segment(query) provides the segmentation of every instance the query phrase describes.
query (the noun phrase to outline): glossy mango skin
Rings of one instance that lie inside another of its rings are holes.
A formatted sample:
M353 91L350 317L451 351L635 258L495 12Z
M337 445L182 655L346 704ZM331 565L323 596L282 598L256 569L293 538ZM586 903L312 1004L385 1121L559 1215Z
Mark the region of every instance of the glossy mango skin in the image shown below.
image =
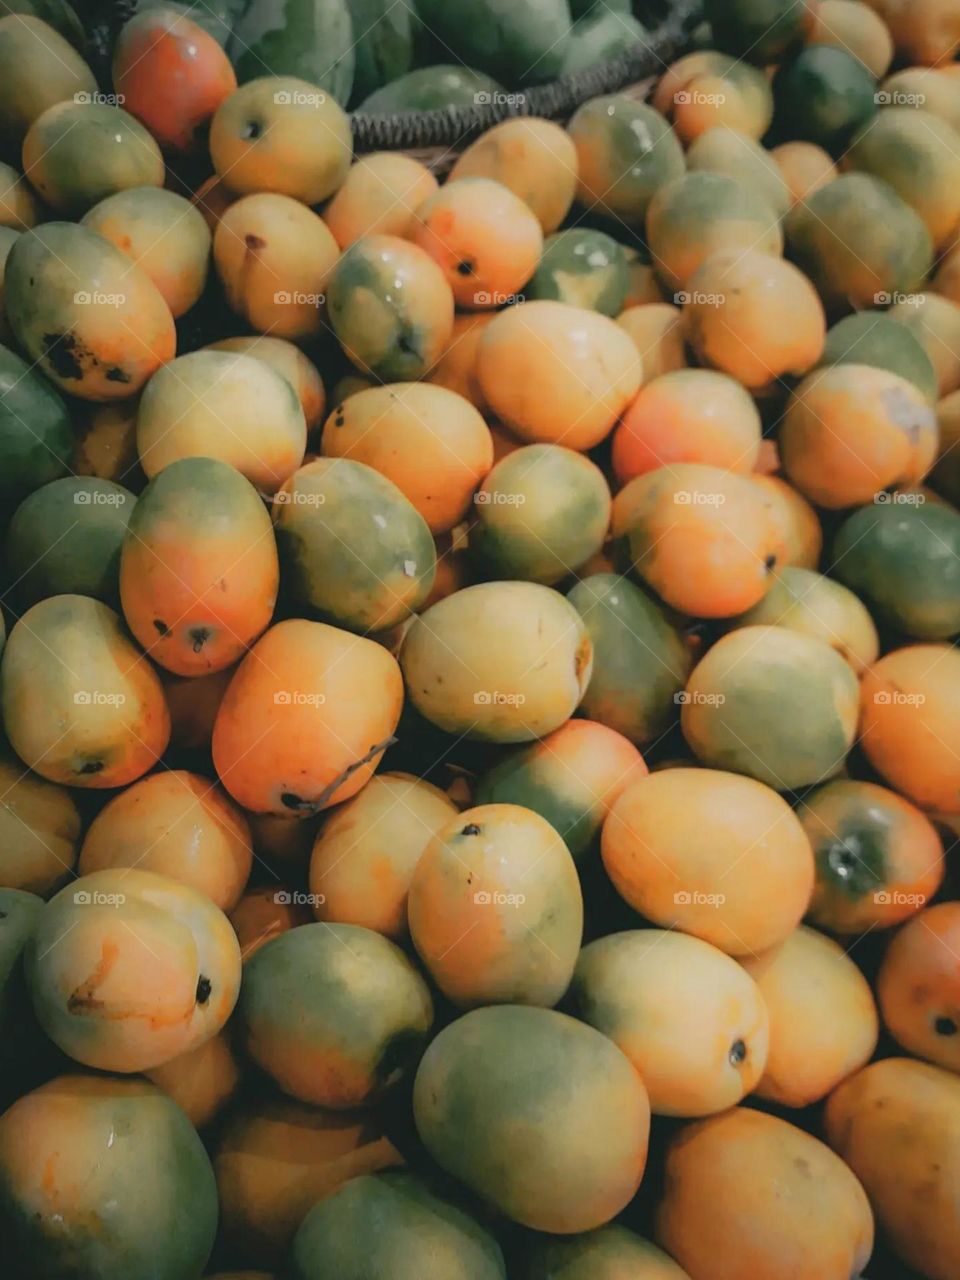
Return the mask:
M151 186L137 186L109 195L86 212L81 223L97 232L140 265L155 285L176 319L187 312L198 300L206 283L212 237L199 210L174 192Z
M301 463L306 445L306 423L299 399L289 382L264 362L244 353L202 350L180 357L151 381L140 402L137 418L137 444L142 467L149 479L176 460L211 456L232 465L265 496L271 496Z
M386 1273L402 1280L506 1280L507 1274L502 1252L494 1236L478 1225L468 1214L432 1193L422 1181L410 1174L388 1172L353 1179L310 1210L299 1227L291 1249L290 1280L329 1280L336 1275Z
M288 1095L310 1104L341 1110L362 1106L378 1098L411 1070L424 1046L433 1020L432 1001L425 981L400 949L377 932L350 925L313 923L290 930L270 940L247 961L238 1012L241 1038L249 1055Z
M202 893L226 914L236 906L249 878L252 862L251 831L241 811L207 778L181 770L165 770L140 780L111 799L95 818L84 836L78 871L81 877L95 871L133 867L174 878Z
M859 1178L869 1195L878 1223L901 1260L932 1280L949 1280L960 1264L960 1239L950 1207L954 1200L957 1182L957 1143L960 1130L960 1084L955 1073L903 1057L874 1062L843 1083L828 1100L824 1114L827 1141Z
M62 215L76 217L115 192L133 187L163 185L164 171L160 150L152 136L132 115L118 107L96 102L66 101L49 108L33 123L24 140L23 163L25 173L45 202Z
M635 1066L647 1087L652 1113L689 1117L710 1114L737 1104L758 1083L767 1061L769 1032L767 1009L755 983L733 959L700 939L675 931L639 929L611 934L589 943L581 952L571 986L571 1007L582 1020L610 1037Z
M468 587L442 600L414 619L404 638L400 659L410 700L425 717L447 732L462 733L485 740L505 743L530 741L559 727L573 714L589 682L593 663L592 645L581 617L558 593L538 584L518 582L491 582Z
M81 818L71 793L24 769L23 764L8 748L0 752L0 792L5 797L0 812L0 887L47 897L60 887L72 873L79 847L81 831Z
M78 1061L101 1070L130 1073L158 1066L212 1038L223 1026L234 1009L239 988L241 962L237 939L225 916L204 895L171 878L143 870L124 868L91 873L58 893L46 908L27 957L28 979L36 1015L52 1041Z
M734 630L714 644L691 674L681 715L684 736L700 760L714 768L728 768L751 776L778 790L797 790L838 774L857 734L858 680L849 664L825 641L779 627L757 626Z
M87 228L70 223L51 222L22 235L12 249L6 263L4 290L8 319L18 342L56 385L81 399L103 401L127 398L136 393L156 370L175 356L176 336L171 311L149 276L107 240Z
M262 360L287 379L296 392L304 413L308 434L322 424L326 402L326 391L320 374L313 362L293 343L284 339L265 335L255 335L247 337L226 338L211 344L209 349L252 355Z
M777 531L784 548L782 566L815 570L818 566L823 545L823 533L819 517L811 504L780 476L754 473L752 482L760 491L765 505Z
M341 806L326 820L312 848L309 875L310 891L314 896L313 911L318 920L358 925L384 934L397 942L407 935L407 897L414 872L431 838L457 815L457 808L443 791L427 782L407 774L385 773L374 776L359 794Z
M505 1005L473 1010L442 1030L426 1051L414 1085L414 1114L419 1135L438 1164L514 1221L539 1231L572 1235L607 1223L631 1199L644 1172L649 1124L649 1105L643 1083L632 1065L609 1039L584 1024L552 1010Z
M207 125L220 103L237 87L234 69L219 43L187 15L162 9L135 14L124 26L114 48L112 70L115 90L122 95L125 108L145 125L162 147L185 154L197 150Z
M583 898L573 858L554 828L538 814L517 804L478 805L448 819L426 846L410 881L408 917L411 936L423 963L443 993L456 1005L467 1008L497 1003L553 1006L569 985L582 938Z
M877 993L885 1027L907 1052L951 1071L957 1071L960 1065L956 1034L960 1021L960 995L954 951L960 923L960 911L956 902L941 902L919 912L896 933L884 955L877 981Z
M216 770L227 791L245 808L255 813L308 817L355 794L369 780L398 723L403 697L402 679L395 659L381 645L322 623L293 619L272 626L242 662L219 708L211 746Z
M577 152L570 135L554 122L534 117L520 117L499 122L470 144L457 158L450 175L451 180L466 177L486 177L506 185L535 213L546 235L556 232L573 203L577 180Z
M810 847L800 823L785 801L769 788L751 779L719 770L678 767L652 773L629 786L611 808L601 834L602 859L614 886L629 905L661 928L679 928L733 955L756 954L782 941L798 925L808 906L814 884L814 864Z
M535 272L543 249L543 235L539 222L528 206L505 185L483 177L449 180L418 207L409 238L433 258L441 268L459 307L469 310L497 308L515 297Z
M350 168L343 182L323 212L323 218L342 250L366 235L383 234L407 238L413 226L418 207L438 190L437 179L422 163L405 154L389 152L377 152L358 158Z
M449 531L467 514L476 488L493 465L494 453L490 431L479 412L467 399L446 387L414 382L369 388L347 397L333 410L324 427L321 448L325 456L349 458L369 465L393 482L420 513L434 534Z
M837 169L830 155L814 143L796 141L783 143L773 148L770 153L780 170L788 189L792 208L828 182L837 177Z
M46 23L30 14L11 14L0 19L0 103L0 135L8 148L18 151L30 126L47 108L61 101L73 100L75 94L92 96L97 90L96 78L81 56L63 36Z
M684 143L690 143L713 127L724 125L737 129L752 138L759 139L765 134L773 116L773 97L768 79L763 73L742 60L714 50L698 50L675 60L660 79L653 96L653 105L671 118L675 131Z
M634 226L642 224L649 201L659 187L682 174L684 167L683 152L679 141L661 112L625 94L593 98L579 108L567 127L577 152L577 201L587 208Z
M335 333L350 361L363 372L385 381L417 380L437 362L451 338L454 314L454 295L440 267L423 249L392 235L368 235L354 242L339 259L330 278L328 290L328 315Z
M279 585L279 563L269 515L254 487L234 468L214 458L188 457L172 463L156 475L140 496L123 544L120 567L120 595L125 618L135 637L154 660L177 675L199 676L234 665L270 623Z
M160 683L148 661L129 641L116 614L105 605L86 596L64 595L49 598L32 607L15 626L5 648L0 673L4 728L13 748L25 763L49 780L75 786L100 788L126 785L152 767L166 747L170 731L169 715Z
M773 1116L742 1106L682 1128L671 1141L666 1156L666 1190L657 1210L655 1238L695 1280L732 1280L749 1274L773 1280L846 1280L860 1273L871 1257L874 1235L873 1216L864 1190L850 1169L815 1137Z
M223 212L215 233L213 249L217 270L231 307L250 327L278 338L303 339L319 334L325 327L322 308L328 280L340 253L337 244L323 220L299 201L283 194L263 192L242 197Z
M785 177L777 163L775 156L758 142L738 130L725 126L718 126L702 134L688 149L686 157L688 170L725 174L756 190L779 218L791 208L792 200Z
M478 805L507 804L525 806L549 821L564 841L575 860L579 860L591 846L610 807L626 787L647 772L640 753L627 738L602 724L574 717L564 725L537 742L510 752L477 780L474 799Z
M754 981L770 1017L770 1041L765 1070L756 1087L757 1095L788 1107L802 1108L823 1099L844 1079L860 1069L873 1055L878 1041L879 1021L873 994L866 979L845 950L831 938L802 925L776 947L760 955L741 958L741 963Z
M673 1280L689 1280L687 1274L665 1253L655 1245L619 1224L609 1224L589 1232L567 1237L539 1237L532 1242L521 1273L521 1280L598 1280Z
M296 471L275 496L273 508L283 584L301 611L358 632L381 631L397 624L422 605L434 583L436 552L427 523L394 483L372 467L348 458L319 458Z
M292 196L312 206L333 194L344 181L352 159L352 139L349 120L331 96L322 92L317 85L295 77L265 75L248 81L222 101L214 115L210 130L210 152L214 167L231 191L241 195L264 191Z
M4 1250L13 1273L27 1280L69 1275L114 1280L150 1275L158 1280L199 1280L213 1245L218 1216L215 1180L208 1158L196 1132L178 1106L152 1085L143 1080L71 1075L59 1077L19 1099L0 1120L0 1220L4 1228Z
M305 905L294 903L291 891L269 886L261 886L248 890L230 913L229 918L240 944L242 958L245 962L263 945L273 937L290 929L310 922L310 911ZM301 825L296 819L285 819L287 823L297 827Z
M242 1104L229 1118L217 1140L212 1156L220 1203L223 1233L230 1244L231 1257L245 1264L279 1268L304 1217L314 1205L335 1193L345 1182L403 1164L402 1157L384 1133L374 1111L336 1112L302 1104L272 1093Z
M479 341L477 370L481 389L492 412L511 432L528 442L554 443L584 451L603 441L639 389L642 376L642 358L627 334L614 321L596 312L557 301L530 301L501 311L485 329Z

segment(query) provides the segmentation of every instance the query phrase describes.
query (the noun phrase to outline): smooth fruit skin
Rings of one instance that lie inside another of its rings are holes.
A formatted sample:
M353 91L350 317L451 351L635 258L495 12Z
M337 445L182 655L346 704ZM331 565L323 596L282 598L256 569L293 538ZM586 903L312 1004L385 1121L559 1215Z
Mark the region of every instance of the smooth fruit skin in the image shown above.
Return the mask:
M312 433L322 423L326 404L326 391L320 374L314 363L293 343L284 339L263 335L249 336L223 339L210 345L209 349L251 355L262 360L285 378L295 390L303 410L308 433Z
M810 142L795 141L783 143L773 148L770 154L781 170L790 194L792 207L806 199L809 195L838 176L832 157L822 148Z
M412 877L424 851L435 834L458 815L457 808L443 791L427 782L407 774L387 773L376 775L358 795L341 806L327 819L312 848L309 873L310 892L314 895L313 909L317 920L363 926L398 941L407 935L407 898Z
M774 132L780 141L802 140L816 143L838 158L846 158L851 140L862 128L869 128L877 112L876 80L874 76L848 48L808 42L793 58L786 60L774 78L773 89L775 103Z
M272 496L301 463L306 445L306 425L300 402L290 383L264 362L243 353L201 350L180 357L152 378L140 402L137 417L137 446L142 467L149 479L174 462L184 458L213 457L236 468L265 496Z
M351 166L343 182L323 212L323 218L342 250L365 235L384 234L407 238L414 224L416 211L421 204L438 190L438 181L425 165L404 153L376 152L359 158Z
M400 949L377 932L349 925L313 923L290 930L268 941L246 963L237 1017L245 1050L285 1093L310 1104L342 1110L368 1104L405 1076L418 1059L433 1022L432 1001L425 981Z
M682 638L656 601L622 575L604 571L584 577L568 592L568 600L581 615L594 648L593 670L580 704L582 713L640 746L656 741L676 717L677 696L681 693L692 666L692 657Z
M28 610L14 628L4 650L0 678L4 727L11 745L25 763L48 780L79 787L108 788L129 784L152 767L165 750L170 734L169 716L159 679L146 658L130 643L117 615L105 605L86 596L62 595L48 598Z
M960 306L951 299L932 292L915 292L899 298L887 313L889 317L907 329L922 345L933 365L939 396L947 396L960 386Z
M75 1060L100 1070L130 1073L157 1067L219 1033L234 1009L240 984L241 961L237 939L226 917L203 895L174 879L142 870L125 868L91 873L60 891L46 907L27 957L27 974L35 1012L48 1037Z
M301 1223L291 1248L290 1280L337 1280L348 1275L365 1278L387 1273L396 1280L506 1280L507 1273L501 1249L494 1237L456 1206L438 1197L419 1178L404 1172L390 1172L355 1178L313 1207Z
M577 200L589 210L632 226L641 226L650 200L659 187L682 174L684 169L683 151L677 137L660 111L625 94L594 98L580 107L569 122L568 131L577 152Z
M269 629L241 663L217 713L212 742L213 760L222 783L238 803L255 813L306 817L351 797L369 780L398 723L403 697L401 674L395 659L381 645L321 623L292 618Z
M311 82L311 89L316 93L315 84L327 92L320 95L320 105L327 98L345 105L352 87L356 57L355 44L369 28L369 22L355 27L347 0L328 0L322 5L287 0L281 4L274 0L251 0L237 16L226 47L242 84L269 71L284 78L300 76ZM325 118L329 129L329 112Z
M532 301L509 307L497 315L480 338L477 367L481 389L494 415L515 434L527 442L555 443L586 451L604 439L639 389L642 376L642 358L630 338L611 319L596 312L557 301Z
M411 937L424 965L445 996L459 1007L499 1004L555 1005L567 988L577 959L583 932L583 900L575 865L562 839L546 819L518 804L492 804L475 806L451 817L433 836L417 864L410 883L408 918Z
M440 358L453 333L454 295L439 265L418 246L391 235L367 235L353 243L342 255L331 274L328 290L328 318L346 355L356 367L382 381L416 380L426 374Z
M955 1200L960 1171L957 1156L960 1145L960 1082L953 1073L905 1058L889 1058L869 1065L839 1087L828 1100L823 1117L828 1141L861 1181L870 1199L879 1226L902 1261L930 1280L952 1280L960 1267L960 1237L956 1229Z
M124 26L114 46L112 69L114 86L126 109L144 124L162 147L181 153L195 152L216 109L238 86L231 63L218 42L187 15L170 9L150 9L135 14Z
M755 605L764 596L784 548L761 495L750 477L707 464L679 463L651 470L634 478L616 497L613 508L612 537L623 540L630 564L666 604L690 616L729 618Z
M230 1116L216 1142L212 1156L220 1204L223 1237L230 1242L232 1256L246 1264L279 1268L304 1217L315 1204L336 1192L346 1182L402 1163L402 1157L384 1134L375 1112L329 1112L271 1093L243 1103Z
M822 365L850 364L869 365L900 376L913 383L932 404L938 399L938 384L932 360L911 327L897 321L898 312L894 309L889 312L868 309L853 313L834 324L828 331L821 361ZM843 0L851 4L855 0Z
M537 269L524 286L524 297L560 300L593 309L615 319L624 308L630 282L627 257L623 247L605 233L584 228L571 228L548 237Z
M742 1106L682 1128L669 1144L666 1159L666 1190L657 1211L655 1238L695 1280L739 1280L748 1275L769 1280L849 1280L860 1273L871 1257L874 1235L873 1216L864 1190L850 1169L815 1137L777 1118Z
M756 1087L767 1060L769 1014L755 984L733 959L702 940L678 932L644 929L607 935L582 948L570 990L571 1008L579 1018L610 1037L632 1062L647 1086L652 1113L688 1117L710 1114L735 1105Z
M752 478L755 486L760 489L765 505L785 548L782 565L786 567L797 567L813 570L818 566L823 545L823 534L819 517L813 507L781 477L774 475L761 475L755 473Z
M68 469L74 445L74 431L66 404L58 392L39 371L6 346L0 346L0 496L5 504L18 502L39 487L64 475Z
M214 1121L233 1100L238 1091L241 1078L241 1067L233 1051L226 1031L222 1031L197 1047L143 1074L181 1108L196 1129L204 1129Z
M960 1071L960 962L957 957L957 947L960 936L960 903L942 902L919 912L895 934L884 956L877 981L877 993L884 1024L889 1032L906 1051L951 1071Z
M646 1161L650 1106L640 1077L618 1047L595 1030L553 1010L500 1006L474 1010L442 1030L426 1051L415 1080L413 1106L418 1133L431 1154L445 1170L516 1222L539 1231L568 1234L589 1230L610 1220L630 1201L640 1183Z
M511 84L542 83L555 79L559 74L571 27L569 7L560 0L533 0L522 8L507 0L466 0L454 10L443 0L422 0L419 11L421 18L430 31L467 66L475 66Z
M760 64L778 60L795 42L802 38L804 25L809 10L805 0L798 4L787 0L709 0L705 6L705 14L711 23L718 48L738 57L752 60Z
M960 725L954 712L960 692L960 652L947 645L915 645L893 651L883 657L864 674L861 689L860 738L864 752L872 765L893 787L922 808L934 808L952 814L960 812Z
M72 1075L62 1076L19 1099L0 1119L0 1221L4 1225L5 1253L14 1274L28 1280L70 1275L80 1280L123 1280L135 1275L164 1280L199 1280L214 1242L218 1216L216 1188L210 1163L198 1136L179 1107L147 1081Z
M543 739L510 752L477 780L474 796L477 805L506 804L525 806L547 820L559 834L576 861L590 849L610 808L625 788L648 772L638 749L620 733L594 721L574 718Z
M773 98L768 77L742 60L714 50L697 50L673 62L660 78L653 95L653 105L671 119L676 133L684 144L689 144L713 127L727 125L758 141L765 134L773 116Z
M175 319L182 316L197 302L206 284L211 245L211 234L200 212L183 197L161 188L138 185L108 196L88 210L81 223L97 232L140 265L156 286Z
M846 951L832 939L802 925L776 947L758 956L741 958L741 963L754 981L769 1015L769 1050L764 1071L755 1089L758 1096L788 1107L803 1108L823 1099L843 1080L862 1067L873 1056L879 1032L877 1009L868 982Z
M792 205L792 199L785 176L778 165L775 156L759 143L742 132L725 126L718 126L701 135L688 149L686 156L688 170L726 174L755 189L770 206L778 217L782 218Z
M0 810L0 888L13 891L22 891L47 897L61 887L72 874L80 843L81 817L71 793L65 788L57 786L24 769L22 762L7 748L0 751L0 795L4 796Z
M572 206L577 180L577 153L569 134L554 122L534 117L520 117L503 121L495 125L472 143L458 156L449 176L451 180L468 177L485 177L501 183L511 189L537 216L545 235L555 233Z
M305 904L295 903L291 891L270 886L261 886L247 890L228 917L238 938L244 963L263 945L272 938L288 930L310 922L310 910ZM299 829L307 826L294 818L280 820Z
M226 914L237 905L249 877L252 861L251 831L241 811L207 778L182 770L167 770L147 776L112 798L96 817L85 834L77 873L82 876L95 871L133 867L168 876L202 893Z
M800 922L808 907L815 877L810 845L795 814L778 794L754 780L712 769L674 768L650 774L625 790L608 814L601 835L602 861L616 889L631 907L661 928L679 928L734 956L757 954L784 940Z
M371 466L349 459L319 458L296 471L275 496L273 511L284 589L303 614L323 618L356 632L380 632L400 623L423 605L434 583L437 551L425 521L394 483Z
M210 126L210 152L214 167L232 191L240 195L263 191L288 195L310 205L318 204L338 190L347 174L352 159L352 137L348 118L330 95L308 81L291 76L263 76L243 84L219 105Z
M434 534L448 531L467 515L475 491L494 463L493 437L478 410L463 396L443 386L412 382L369 388L346 398L330 413L323 431L321 450L326 457L348 458L374 468L397 486L418 511Z
M236 469L214 458L188 457L171 463L156 475L139 498L123 544L120 567L120 597L128 627L153 660L178 675L199 676L222 670L238 661L270 623L279 585L279 563L269 515L254 487Z
M46 23L29 14L9 13L0 20L0 132L7 149L18 152L24 137L32 124L45 110L56 103L74 99L75 95L84 95L89 102L97 91L96 79L85 61L63 36Z
M646 385L665 373L687 368L688 359L683 328L683 314L679 307L663 302L657 285L657 297L626 308L617 319L617 324L627 332L640 354L643 364L643 380Z
M29 357L59 388L85 400L104 401L128 398L138 392L157 369L175 356L176 342L174 322L168 306L148 275L110 242L88 228L65 222L50 222L22 235L8 255L4 280L5 305L12 330Z
M593 662L592 644L582 619L559 593L538 584L519 582L491 582L468 587L438 602L414 619L404 639L400 659L410 700L426 718L443 730L501 743L531 741L561 726L575 711L590 680Z
M942 842L931 820L906 798L873 783L836 779L807 794L798 813L813 848L817 867L817 881L809 915L814 923L837 934L859 934L876 927L886 927L900 923L920 910L936 893L944 877L945 866Z
M684 736L698 758L713 768L730 768L756 778L778 790L795 790L825 780L840 771L857 733L858 680L849 664L826 642L777 626L754 626L731 631L709 650L690 676L680 717Z
M552 1238L541 1236L532 1241L521 1274L522 1280L689 1280L688 1275L665 1253L653 1244L619 1224L611 1224L579 1235Z

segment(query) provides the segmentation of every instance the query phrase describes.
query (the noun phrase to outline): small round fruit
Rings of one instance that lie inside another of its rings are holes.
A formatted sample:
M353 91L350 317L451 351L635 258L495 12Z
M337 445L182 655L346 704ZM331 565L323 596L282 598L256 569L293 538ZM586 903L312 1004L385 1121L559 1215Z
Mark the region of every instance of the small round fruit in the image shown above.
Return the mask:
M791 197L791 208L802 201L838 176L836 167L830 155L814 143L795 141L783 143L773 148L770 154L781 170Z
M531 299L552 299L595 310L615 319L624 308L629 286L627 259L623 248L605 233L584 228L571 228L548 237L537 269L524 286L524 297Z
M567 127L577 152L577 201L592 211L637 227L641 226L651 197L665 183L681 175L684 169L683 151L677 137L660 111L626 94L592 98L577 110Z
M80 843L82 824L80 813L69 790L51 783L24 769L21 761L4 746L0 751L0 793L3 797L0 813L0 888L48 897L72 876Z
M255 335L223 339L211 344L209 349L251 355L264 361L288 381L296 393L304 413L308 434L322 424L326 403L326 391L317 366L291 341L264 335Z
M365 235L382 234L408 238L414 225L416 209L439 188L436 178L421 162L403 153L377 152L359 158L351 167L345 179L323 212L323 218L342 250Z
M807 44L826 44L844 49L858 59L875 79L881 79L887 74L894 56L894 44L888 26L875 10L859 0L820 0L818 5L810 7L805 38Z
M785 548L781 564L785 567L794 566L812 570L818 567L823 545L823 534L819 518L813 507L787 482L778 476L754 474L753 482L761 491L765 505Z
M520 117L502 121L486 131L458 156L449 176L450 181L470 177L483 177L499 182L514 192L533 212L540 222L545 236L555 232L566 217L573 202L577 180L577 152L570 135L555 122L534 117Z
M876 78L849 49L826 44L810 43L781 67L773 81L775 107L774 128L779 141L801 140L816 144L835 155L844 153L852 137L877 114Z
M659 293L657 301L627 307L617 318L617 324L628 333L642 359L643 381L647 384L663 374L688 367L688 363L683 324L683 314L679 307L659 301Z
M960 962L957 957L960 944L960 902L942 902L919 912L896 933L885 953L877 980L877 994L884 1023L888 1031L908 1053L955 1072L960 1071Z
M682 142L688 144L713 127L725 125L758 140L766 133L773 115L773 98L768 77L742 60L714 50L697 50L672 63L660 78L653 97L654 106L672 119L673 125Z

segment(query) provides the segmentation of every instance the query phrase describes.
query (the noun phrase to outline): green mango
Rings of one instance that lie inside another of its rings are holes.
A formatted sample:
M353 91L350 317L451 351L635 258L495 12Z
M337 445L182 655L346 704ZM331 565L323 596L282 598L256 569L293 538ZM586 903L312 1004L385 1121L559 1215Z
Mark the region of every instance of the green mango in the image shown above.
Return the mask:
M358 102L412 70L415 64L414 43L415 16L408 5L391 0L347 0L355 37L355 71L351 100Z
M354 28L346 0L252 0L237 23L227 47L240 84L271 74L299 77L328 91L340 105L346 105L352 90L355 66Z
M501 86L488 75L467 67L449 64L436 64L411 71L376 90L362 101L357 110L365 114L393 113L430 110L460 106L473 106L480 102L490 102L494 94L502 91Z
M66 403L36 367L27 363L6 347L0 345L0 499L8 505L69 471L73 448L73 431Z
M567 0L461 0L455 4L448 0L418 0L418 11L426 27L466 64L487 72L511 86L540 83L555 79L560 72L572 26Z

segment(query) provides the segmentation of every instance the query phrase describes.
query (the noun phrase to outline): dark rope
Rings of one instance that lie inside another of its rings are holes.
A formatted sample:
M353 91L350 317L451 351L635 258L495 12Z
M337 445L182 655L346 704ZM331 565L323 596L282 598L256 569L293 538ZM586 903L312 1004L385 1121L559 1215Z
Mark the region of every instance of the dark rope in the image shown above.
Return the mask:
M564 119L590 98L613 93L639 80L658 74L686 42L689 26L700 12L701 0L675 0L667 17L641 41L613 58L578 73L514 94L502 93L489 103L441 108L427 111L378 114L354 114L351 119L355 153L381 150L398 150L440 146L458 146L478 136L505 119L524 116Z

